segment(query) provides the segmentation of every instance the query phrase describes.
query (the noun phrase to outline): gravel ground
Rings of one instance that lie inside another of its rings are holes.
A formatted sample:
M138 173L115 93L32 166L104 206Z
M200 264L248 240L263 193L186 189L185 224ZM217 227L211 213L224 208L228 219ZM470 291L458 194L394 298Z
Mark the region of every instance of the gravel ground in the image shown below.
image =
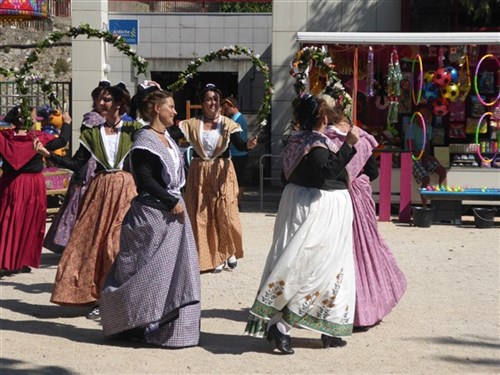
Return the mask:
M13 374L265 374L345 373L364 374L382 373L413 374L445 374L498 373L500 368L499 285L500 223L489 229L477 229L469 219L460 227L448 225L434 225L429 228L420 228L395 222L380 223L380 230L390 245L408 280L408 289L400 304L376 327L348 338L348 346L323 350L318 335L302 329L294 329L292 333L295 356L284 356L273 353L273 347L267 341L243 335L249 308L254 298L267 252L271 243L276 211L260 212L248 210L241 215L244 232L245 259L240 260L236 271L202 275L202 302L201 341L198 347L172 350L146 346L136 342L111 341L104 338L99 322L85 319L87 309L62 307L50 304L49 297L60 256L44 250L41 268L28 273L5 277L1 280L1 347L0 374Z

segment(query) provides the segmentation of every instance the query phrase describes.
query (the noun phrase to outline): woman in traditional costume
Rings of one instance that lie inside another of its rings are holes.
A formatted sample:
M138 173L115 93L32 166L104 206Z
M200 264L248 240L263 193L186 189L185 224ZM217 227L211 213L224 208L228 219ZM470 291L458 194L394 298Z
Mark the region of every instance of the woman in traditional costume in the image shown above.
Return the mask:
M352 334L355 300L355 281L352 236L352 222L353 218L352 203L347 189L348 181L346 166L357 151L353 148L358 139L357 129L353 128L348 134L344 143L339 148L323 134L332 112L331 108L322 100L306 94L294 103L295 119L302 129L292 135L283 152L283 178L286 185L281 199L275 224L273 241L262 276L258 294L250 311L251 315L246 330L247 334L262 335L265 329L262 321L267 321L267 339L274 342L277 349L284 354L293 354L289 332L294 325L320 333L324 347L346 345L339 337L348 336Z
M372 196L371 182L378 177L378 168L372 153L378 144L374 137L360 128L360 139L356 145L357 152L347 166L350 181L349 190L352 199L354 212L353 231L356 280L356 304L354 320L354 327L370 327L381 321L397 304L406 290L406 279L388 245L378 230L375 206ZM325 134L339 147L345 140L351 125L350 121L344 114L341 108L336 107L333 125L329 126Z
M95 174L96 162L94 158L90 158L88 162L79 170L73 174L68 185L68 189L63 202L58 212L45 236L44 243L44 247L56 253L61 254L66 246L74 226L79 209L84 195L91 181ZM110 86L109 81L101 81L97 87L91 93L93 104L92 111L84 114L80 133L86 129L101 125L106 121L100 114L101 111L99 106L100 96L105 88Z
M140 109L142 119L151 123L135 134L131 154L132 172L137 184L138 196L134 198L122 225L119 253L107 278L100 299L100 312L105 336L117 335L137 337L149 343L167 347L182 347L198 345L200 328L200 276L195 241L181 192L185 182L183 159L175 141L170 136L166 128L173 126L176 113L172 94L159 90L147 95Z
M3 121L13 123L14 129L0 131L0 155L3 160L3 173L0 178L0 268L3 274L10 273L17 271L29 272L31 267L39 268L45 227L47 201L45 180L42 172L44 159L33 150L33 143L35 138L49 150L55 150L65 146L70 139L71 131L70 125L71 119L67 113L63 113L63 125L58 138L40 131L27 130L23 128L24 120L21 118L19 108L15 107L7 114Z
M116 86L112 86L105 89L101 96L100 103L102 115L106 120L105 124L83 131L80 138L80 146L72 159L66 159L50 153L38 143L37 149L54 163L69 169L78 170L93 157L97 161L96 174L92 180L84 197L77 220L60 261L50 302L63 305L89 305L98 303L99 296L106 276L118 252L121 224L132 200L137 194L132 174L126 170L128 163L125 162L132 145L132 135L143 126L138 122L123 122L120 116L127 111L130 101L129 93ZM97 304L86 317L96 319L100 316Z
M207 84L200 93L200 99L202 107L202 116L180 122L180 128L186 139L194 150L193 157L189 169L185 196L186 206L193 228L199 255L199 267L201 272L211 270L215 273L221 272L224 266L234 269L237 265L237 259L243 257L242 237L238 206L238 183L234 168L229 155L229 147L230 143L242 151L247 151L255 147L258 141L254 138L249 139L246 143L242 141L240 134L242 130L239 124L226 117L221 115L221 92L212 84Z

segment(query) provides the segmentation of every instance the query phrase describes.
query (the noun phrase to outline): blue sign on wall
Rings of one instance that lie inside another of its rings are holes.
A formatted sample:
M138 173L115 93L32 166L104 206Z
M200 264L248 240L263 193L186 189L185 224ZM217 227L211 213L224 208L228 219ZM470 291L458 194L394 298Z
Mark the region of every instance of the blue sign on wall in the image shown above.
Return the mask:
M137 45L138 43L139 37L138 19L119 19L113 20L109 19L109 31L114 34L120 35L128 44L132 44Z

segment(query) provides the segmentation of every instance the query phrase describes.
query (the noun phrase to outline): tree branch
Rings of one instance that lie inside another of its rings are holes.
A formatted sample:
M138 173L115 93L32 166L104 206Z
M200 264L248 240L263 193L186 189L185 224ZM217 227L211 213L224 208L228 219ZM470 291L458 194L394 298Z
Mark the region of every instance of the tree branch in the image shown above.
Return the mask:
M5 49L30 49L35 48L39 45L37 43L33 43L31 44L8 44L0 45L0 50ZM73 44L70 42L56 42L46 47L57 47L70 46Z

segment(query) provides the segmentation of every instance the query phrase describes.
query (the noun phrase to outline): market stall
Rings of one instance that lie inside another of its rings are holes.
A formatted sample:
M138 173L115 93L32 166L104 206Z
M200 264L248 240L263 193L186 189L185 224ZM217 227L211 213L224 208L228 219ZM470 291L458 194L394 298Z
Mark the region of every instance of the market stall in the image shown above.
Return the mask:
M309 45L326 45L342 81L352 96L352 120L375 135L380 145L377 153L380 159L381 177L372 184L379 203L379 220L390 220L390 202L400 202L400 221L409 222L411 204L420 202L419 186L414 182L411 174L412 160L418 159L426 149L448 170L446 187L481 188L500 188L500 156L498 152L500 133L500 33L371 33L349 32L299 32L296 37L301 47ZM309 83L312 90L321 78L311 74ZM432 115L427 119L419 112L424 106Z

